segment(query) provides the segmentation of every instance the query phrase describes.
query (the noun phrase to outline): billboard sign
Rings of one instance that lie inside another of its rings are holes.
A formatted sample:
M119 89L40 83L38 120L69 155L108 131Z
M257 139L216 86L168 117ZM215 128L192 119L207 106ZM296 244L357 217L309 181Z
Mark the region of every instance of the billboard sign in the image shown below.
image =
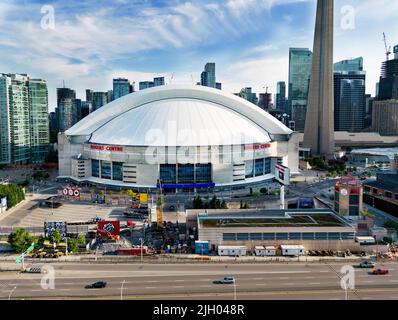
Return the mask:
M61 235L62 239L62 241L65 241L67 236L67 222L45 222L44 225L44 234L45 238L49 238L55 231L59 231Z
M276 165L275 168L275 179L282 184L286 186L290 185L290 169L287 167L280 165Z
M62 191L62 195L65 196L76 197L80 197L80 189L76 188L71 188L67 187L69 188L63 188Z
M98 223L97 233L100 237L109 239L113 240L117 240L119 238L120 232L120 222L118 221L105 221L103 220Z

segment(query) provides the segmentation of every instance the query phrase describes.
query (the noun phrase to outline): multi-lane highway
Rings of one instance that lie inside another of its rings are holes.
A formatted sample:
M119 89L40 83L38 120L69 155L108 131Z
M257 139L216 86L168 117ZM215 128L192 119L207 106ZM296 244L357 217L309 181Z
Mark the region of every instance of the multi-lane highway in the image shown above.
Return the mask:
M0 272L0 299L137 299L231 299L318 299L345 299L345 294L340 285L342 264L253 264L166 264L158 265L120 264L92 264L54 263L54 289L43 289L41 285L42 277L51 277L51 272L44 274L19 274L15 272ZM348 291L348 298L357 300L386 299L398 300L398 263L387 263L383 266L389 268L390 274L382 276L370 275L370 270L355 269L355 290ZM236 285L216 285L211 282L227 275L236 277ZM84 289L85 285L90 284L99 280L104 280L109 284L103 289Z

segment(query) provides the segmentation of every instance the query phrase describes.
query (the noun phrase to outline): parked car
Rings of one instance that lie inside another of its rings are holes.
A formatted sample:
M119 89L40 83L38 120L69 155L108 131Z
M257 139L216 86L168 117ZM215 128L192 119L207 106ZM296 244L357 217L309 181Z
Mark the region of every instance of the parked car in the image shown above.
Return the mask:
M371 261L362 261L359 265L360 268L373 268L375 267L375 263Z
M228 277L224 277L224 278L213 281L214 284L231 284L235 283L235 278L230 276L226 276Z
M105 281L98 281L92 284L88 285L85 286L86 289L92 289L105 288L107 284Z
M371 272L375 275L385 275L389 273L389 270L387 269L376 269Z

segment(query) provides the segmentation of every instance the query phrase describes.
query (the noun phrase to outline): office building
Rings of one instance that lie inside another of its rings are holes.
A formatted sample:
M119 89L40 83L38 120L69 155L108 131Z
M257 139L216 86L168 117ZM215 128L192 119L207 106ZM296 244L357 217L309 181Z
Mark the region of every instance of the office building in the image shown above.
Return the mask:
M304 130L305 117L308 100L308 93L312 62L312 52L306 48L290 48L289 53L289 93L288 101L289 105L288 112L290 117L290 121L296 122L295 127L297 131L303 132ZM302 116L304 111L304 121Z
M156 77L158 78L154 78L153 81L147 81L139 82L139 90L143 90L149 88L160 86L166 85L165 84L165 78L163 77Z
M271 93L267 93L267 92L265 93L260 93L259 95L258 102L258 106L262 109L266 111L268 111L271 109L272 105L272 97Z
M77 120L77 112L75 109L77 106L75 102L76 98L76 94L75 90L68 88L57 88L57 105L56 112L58 124L58 128L59 132L64 132L75 124Z
M118 79L113 79L113 100L115 100L121 98L121 97L129 94L130 92L131 94L131 85L129 80L124 78L116 78Z
M82 101L81 103L81 107L79 121L84 118L90 114L91 110L92 107L91 102L86 101Z
M221 90L222 90L222 83L218 82L216 82L216 89Z
M177 190L244 187L248 185L260 185L275 178L274 167L278 162L290 168L292 173L298 172L298 148L297 135L272 116L251 103L234 95L218 90L201 86L183 86L169 85L136 92L103 107L82 120L63 134L58 136L60 179L64 179L93 184L99 184L114 188L128 188L157 189L161 182L163 190ZM154 142L152 137L158 131L168 139ZM85 177L75 175L78 166L85 166Z
M86 90L86 100L87 102L91 102L92 104L93 98L93 90L87 89Z
M153 83L154 81L154 85L155 87L165 85L165 78L163 77L155 77Z
M113 101L114 99L114 97L113 90L108 90L106 94L107 94L107 103L109 103Z
M252 92L252 88L250 87L245 87L247 88L242 88L240 92L234 94L256 105L258 105L258 99L256 93Z
M363 70L363 57L351 60L346 60L339 62L334 65L334 121L335 131L361 132L365 127L366 95L365 97L366 74Z
M201 85L213 88L216 88L216 74L215 67L216 69L215 63L207 63L204 68L204 70L201 75Z
M45 81L40 79L30 79L28 75L24 74L2 74L0 77L0 164L11 164L42 163L48 151L49 135L48 102L47 86Z
M35 163L43 163L49 150L49 130L48 107L48 94L46 81L39 79L30 79L28 83L29 91L30 112L31 148L31 157L30 162Z
M354 72L363 71L363 57L359 57L355 59L344 60L334 64L334 72Z
M370 95L371 94L366 94L365 97L365 112L364 125L364 129L370 129L372 126L372 117L373 103L375 99L375 98Z
M108 93L106 92L93 92L92 99L92 112L96 111L97 110L108 103Z
M373 101L373 110L372 120L373 124L372 126L373 130L383 136L394 136L398 135L398 100L386 100L382 101Z
M276 93L275 104L276 110L280 111L281 112L287 112L286 107L286 83L283 81L277 83L277 88Z
M334 134L334 100L333 55L334 13L334 0L317 0L317 8L314 41L313 59L309 91L303 147L311 149L312 154L324 156L328 158L333 158L335 149Z
M393 99L398 100L398 53L395 51L398 51L398 46L394 46L394 59L383 62L381 72L377 97L377 100L381 101L384 100L389 100Z

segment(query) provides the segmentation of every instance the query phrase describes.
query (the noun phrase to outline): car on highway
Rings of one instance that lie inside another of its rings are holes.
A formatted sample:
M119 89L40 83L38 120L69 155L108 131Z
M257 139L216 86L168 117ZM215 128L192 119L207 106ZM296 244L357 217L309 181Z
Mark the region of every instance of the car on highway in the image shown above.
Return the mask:
M213 281L214 284L231 284L235 283L235 278L230 276L228 276L224 277L224 278Z
M385 275L389 273L389 270L385 268L383 269L377 269L373 270L372 274L377 275Z
M86 289L94 289L105 288L107 284L105 281L98 281L92 284L88 285L85 286Z
M365 261L362 261L359 265L360 268L373 268L375 267L375 263L371 261L367 261L369 260Z

